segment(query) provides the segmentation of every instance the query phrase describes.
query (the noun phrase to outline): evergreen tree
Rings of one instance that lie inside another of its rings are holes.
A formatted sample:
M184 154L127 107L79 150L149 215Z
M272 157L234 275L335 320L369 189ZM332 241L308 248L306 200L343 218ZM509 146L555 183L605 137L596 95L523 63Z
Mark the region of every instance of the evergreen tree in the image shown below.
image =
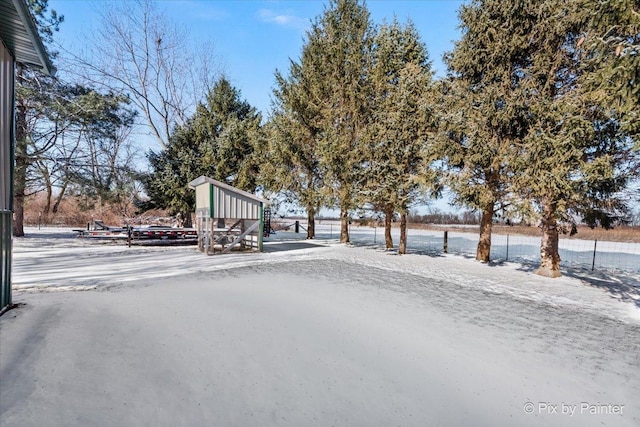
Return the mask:
M401 221L399 253L406 254L406 218L409 205L421 196L422 191L419 172L423 161L422 156L432 124L433 114L428 98L431 82L431 71L426 48L420 41L417 31L411 22L403 26L395 20L391 24L382 26L375 37L374 60L369 74L372 91L371 121L367 127L367 161L364 170L364 194L368 201L381 210L385 216L385 243L387 248L392 248L391 221L395 211L399 211Z
M233 87L226 78L221 78L215 84L208 98L208 105L200 105L191 125L195 128L197 137L204 145L204 156L215 166L215 173L211 177L243 190L251 192L255 191L258 172L258 164L254 154L257 146L263 143L261 132L261 114L247 102L241 99L241 92Z
M322 168L325 172L327 196L339 206L341 219L341 242L349 242L348 225L349 211L357 206L357 184L363 162L362 143L362 134L370 114L368 110L370 102L366 75L371 63L373 31L369 19L369 13L364 4L357 0L331 0L323 14L315 20L307 34L307 40L302 53L302 60L308 73L305 77L309 84L304 87L307 92L305 97L319 113L318 127L320 132L317 148Z
M637 137L640 132L640 56L640 3L636 0L609 0L605 1L593 0L585 0L577 12L583 26L582 34L575 46L580 49L583 68L582 88L587 95L604 104L614 108L620 116L620 125L623 131L635 137L635 148L640 150L640 141Z
M324 198L323 189L325 181L317 147L321 136L319 111L307 97L310 92L305 88L311 83L305 79L310 72L306 69L308 62L303 59L300 65L292 61L290 67L290 75L286 78L276 71L276 87L274 91L274 114L269 124L268 143L261 170L261 181L267 190L284 193L287 202L298 204L304 208L307 214L307 239L315 238L315 217L323 204Z
M171 134L167 147L159 153L150 151L147 156L152 172L144 177L143 182L149 201L142 205L142 209L159 208L165 208L172 215L179 214L185 221L184 225L188 227L192 226L191 215L195 208L195 196L194 191L188 188L187 183L201 175L212 176L216 170L212 164L203 164L201 143L196 139L194 129L188 123L183 127L179 127Z
M540 224L543 234L541 245L541 264L537 274L553 277L560 276L558 242L560 232L575 231L573 216L579 215L591 226L600 225L608 229L625 216L626 202L620 195L628 181L638 170L638 158L632 151L633 141L623 126L623 111L594 97L579 84L581 79L589 79L589 70L584 68L584 59L577 47L583 37L582 2L574 1L560 3L547 1L530 4L527 19L532 33L538 36L533 39L524 83L530 120L526 135L519 146L513 164L519 173L513 181L523 198L532 202L540 216Z
M191 213L194 209L195 196L186 184L203 174L246 191L255 191L258 172L257 147L263 143L260 114L245 101L241 100L239 91L231 85L224 77L216 82L207 99L207 104L199 104L194 115L185 126L178 127L171 135L167 147L159 153L151 152L147 155L152 171L145 179L145 188L150 199L143 208L159 207L168 209L171 214L180 214L190 226Z
M530 47L530 27L524 6L498 1L474 1L461 7L460 14L462 37L455 45L455 49L444 57L450 75L440 83L442 117L439 143L432 154L437 159L443 159L441 165L444 170L444 183L454 192L456 204L473 208L481 212L480 234L476 256L477 261L489 262L490 256L492 226L494 215L509 203L509 181L511 174L509 159L513 152L513 145L524 137L528 119L521 82L525 76L523 72Z

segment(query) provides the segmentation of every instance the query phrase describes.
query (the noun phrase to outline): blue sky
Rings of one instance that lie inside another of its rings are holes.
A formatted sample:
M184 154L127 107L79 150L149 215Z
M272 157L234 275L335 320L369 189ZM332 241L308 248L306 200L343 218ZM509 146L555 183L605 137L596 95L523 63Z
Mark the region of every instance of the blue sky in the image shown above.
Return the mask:
M303 45L305 33L313 19L322 13L329 1L307 0L254 1L250 0L186 0L178 1L160 0L159 5L171 19L187 27L193 42L212 42L221 62L222 68L234 86L241 90L243 98L266 115L269 108L271 91L274 81L274 73L277 68L286 74L289 66L289 57L297 61ZM374 23L393 20L394 15L403 23L408 17L414 22L430 54L437 75L443 75L445 71L441 59L443 53L452 49L454 40L459 39L457 9L464 2L455 0L415 0L411 1L369 0L367 5ZM66 48L72 50L82 48L83 35L98 26L97 2L86 0L50 0L50 8L65 16L65 20L55 38Z

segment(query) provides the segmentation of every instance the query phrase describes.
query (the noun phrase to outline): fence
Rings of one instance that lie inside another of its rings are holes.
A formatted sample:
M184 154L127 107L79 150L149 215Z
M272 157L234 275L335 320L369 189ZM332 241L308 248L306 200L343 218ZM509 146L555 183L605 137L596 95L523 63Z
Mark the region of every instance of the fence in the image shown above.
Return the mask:
M640 243L633 243L561 238L559 244L559 252L561 259L561 266L591 270L623 271L640 274ZM471 232L407 229L407 252L437 255L445 252L445 233L446 238L447 253L460 255L475 256L479 234ZM521 262L525 264L538 263L540 259L540 237L505 234L492 234L491 260L496 262L507 261ZM384 228L350 225L350 239L353 244L364 246L384 246ZM340 234L340 223L322 221L316 224L316 239L338 239ZM289 232L275 238L304 238L305 233L295 234L293 226ZM399 239L399 229L392 228L393 243L397 246ZM301 225L306 228L306 222Z

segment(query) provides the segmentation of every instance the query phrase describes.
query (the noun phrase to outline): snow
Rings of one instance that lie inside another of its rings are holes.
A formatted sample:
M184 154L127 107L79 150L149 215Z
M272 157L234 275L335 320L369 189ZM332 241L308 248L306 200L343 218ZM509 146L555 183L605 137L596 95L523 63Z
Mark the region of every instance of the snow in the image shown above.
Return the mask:
M193 425L245 426L356 425L379 426L471 425L640 426L640 276L634 273L591 272L565 269L563 278L551 279L535 276L530 265L516 263L480 264L465 256L418 253L400 256L376 246L338 245L336 228L318 230L335 238L306 242L294 233L280 232L265 244L265 252L205 256L192 247L134 246L77 239L65 229L27 230L28 237L14 241L14 302L21 305L0 317L0 418L2 426L81 425ZM354 240L366 233L353 227Z

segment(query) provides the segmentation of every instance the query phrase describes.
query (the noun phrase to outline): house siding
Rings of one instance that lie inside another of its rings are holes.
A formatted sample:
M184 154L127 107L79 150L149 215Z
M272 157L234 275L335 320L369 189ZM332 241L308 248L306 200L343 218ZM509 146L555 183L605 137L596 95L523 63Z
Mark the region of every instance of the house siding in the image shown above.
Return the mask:
M12 304L11 295L12 240L12 221L13 195L12 186L13 178L14 148L13 144L14 130L14 58L0 39L0 281L0 311Z

